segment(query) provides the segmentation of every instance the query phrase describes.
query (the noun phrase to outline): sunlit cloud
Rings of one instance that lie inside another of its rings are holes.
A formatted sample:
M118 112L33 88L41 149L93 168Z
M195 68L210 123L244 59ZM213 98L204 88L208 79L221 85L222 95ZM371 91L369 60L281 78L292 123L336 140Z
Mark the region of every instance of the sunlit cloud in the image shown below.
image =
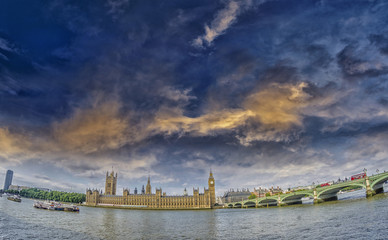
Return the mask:
M0 128L0 160L2 160L8 162L19 162L23 159L27 157L27 156L30 152L29 149L31 148L32 144L29 139L29 138L21 134L13 133L12 133L6 128ZM32 157L31 154L30 157Z
M215 110L198 117L192 118L184 116L182 109L177 108L173 109L169 108L163 108L156 114L155 121L149 128L153 132L161 132L168 135L175 134L191 134L197 136L215 135L220 132L237 130L241 127L249 127L244 131L245 136L239 136L240 140L246 144L256 140L262 140L266 141L275 139L294 126L301 126L301 109L307 105L307 101L310 96L302 90L307 87L306 83L302 82L296 85L288 84L273 84L250 95L246 98L239 109L227 109ZM252 128L250 122L251 122L259 124Z
M245 108L253 111L261 124L269 126L274 126L278 128L287 129L292 125L301 125L300 109L308 104L307 100L312 96L303 91L303 88L307 87L306 83L302 82L296 85L288 84L281 85L279 84L271 84L268 88L251 95L247 98L244 104Z
M64 148L75 151L81 151L85 153L89 153L102 150L111 149L116 149L122 146L127 142L129 126L127 120L120 117L119 112L120 105L114 101L110 101L93 106L87 109L76 109L74 113L70 118L54 124L54 135L59 144Z
M216 14L210 25L205 24L204 29L205 27L205 33L193 40L192 45L198 48L203 48L211 45L214 40L219 36L225 33L228 28L237 21L237 17L243 12L250 8L253 4L251 0L245 0L241 1L230 1L226 2L226 6L218 12ZM261 3L265 1L260 1Z

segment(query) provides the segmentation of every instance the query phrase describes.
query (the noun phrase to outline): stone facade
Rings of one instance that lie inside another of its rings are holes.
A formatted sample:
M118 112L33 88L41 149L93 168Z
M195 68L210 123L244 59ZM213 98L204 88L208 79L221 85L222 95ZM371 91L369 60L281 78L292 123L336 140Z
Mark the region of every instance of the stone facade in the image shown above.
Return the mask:
M24 186L14 185L10 185L9 188L9 190L16 190L18 191L30 189L30 187Z
M116 195L117 179L117 172L115 177L113 170L109 176L108 171L106 174L105 192L105 195Z
M131 194L129 189L123 189L123 196L115 195L116 191L117 175L112 170L111 175L107 173L105 187L105 194L101 194L98 190L87 189L86 194L86 205L93 206L120 207L146 208L159 209L198 209L213 208L216 202L215 193L215 181L211 170L208 180L208 189L204 188L204 193L199 193L199 188L195 189L193 187L193 195L171 196L167 196L165 192L163 193L161 188L157 188L154 194L151 190L150 177L148 181L145 194Z
M281 194L283 193L283 191L278 185L277 188L272 187L269 189L267 189L259 187L258 189L254 188L253 194L254 194L259 198L265 197L269 195L270 196Z
M226 192L225 193L223 197L221 199L223 203L228 203L242 201L247 200L251 193L249 190L250 189L245 189L239 190L238 188L235 192L232 188L230 191Z
M267 189L259 187L258 189L254 188L253 194L257 195L255 196L259 198L266 197L266 193L267 193L270 191Z

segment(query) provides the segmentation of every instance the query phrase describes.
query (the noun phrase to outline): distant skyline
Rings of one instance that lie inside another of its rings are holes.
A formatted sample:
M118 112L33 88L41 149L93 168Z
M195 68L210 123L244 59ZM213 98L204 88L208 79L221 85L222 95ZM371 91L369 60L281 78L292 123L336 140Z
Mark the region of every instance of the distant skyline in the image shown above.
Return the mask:
M14 170L13 184L35 186L59 190L84 192L87 187L103 189L106 171L118 171L118 194L125 187L141 189L150 174L152 188L161 187L170 194L182 194L185 187L191 195L192 187L206 187L209 170L213 170L218 196L228 189L280 186L286 188L348 177L367 168L369 175L388 166L388 1L337 0L290 0L148 1L144 0L48 1L6 0L0 2L0 179L4 179L7 168Z

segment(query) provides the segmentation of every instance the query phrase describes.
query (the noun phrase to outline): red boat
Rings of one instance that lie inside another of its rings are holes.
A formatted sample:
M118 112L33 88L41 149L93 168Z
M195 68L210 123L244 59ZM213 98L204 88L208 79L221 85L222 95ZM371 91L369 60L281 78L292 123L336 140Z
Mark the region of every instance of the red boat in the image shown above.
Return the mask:
M351 180L353 181L354 180L361 179L366 177L366 173L361 173L359 174L358 174L351 176Z

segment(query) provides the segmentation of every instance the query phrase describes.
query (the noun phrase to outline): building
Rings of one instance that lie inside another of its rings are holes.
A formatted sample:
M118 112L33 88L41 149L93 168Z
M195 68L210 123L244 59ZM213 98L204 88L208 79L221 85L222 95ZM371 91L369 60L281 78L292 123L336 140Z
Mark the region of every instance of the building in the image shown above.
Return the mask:
M224 193L224 195L221 199L222 202L225 203L237 202L247 200L251 193L249 190L250 189L241 189L240 191L238 188L235 192L234 189L232 189Z
M270 191L267 189L259 187L258 189L254 188L254 190L253 194L257 195L255 196L259 198L266 197L266 193L267 193Z
M283 193L283 191L278 185L277 188L275 188L272 186L269 190L269 192L271 196L281 194Z
M309 190L314 188L316 186L312 185L307 185L309 186L301 186L290 188L289 191L292 192L303 190Z
M24 186L14 185L10 185L9 188L9 190L16 190L18 191L30 189L30 187Z
M10 185L9 188L9 190L15 190L19 191L24 190L32 189L32 188L43 191L47 191L50 192L51 190L47 188L37 187L20 186L18 185Z
M260 187L256 189L255 187L253 193L256 197L261 198L263 197L276 195L284 193L283 192L283 191L278 185L276 189L275 187L274 189L273 185L270 189L268 189Z
M39 190L44 191L50 192L51 190L51 189L40 187L34 187Z
M105 195L116 195L117 181L117 172L115 177L113 172L113 170L112 173L109 175L107 171L106 176L105 191Z
M13 171L11 170L7 170L5 179L4 188L3 187L4 191L8 190L10 185L12 185Z
M199 188L195 189L193 187L193 195L186 194L179 196L169 196L160 188L156 188L155 194L151 192L150 176L148 179L146 189L143 188L141 194L137 194L137 188L132 195L129 189L123 189L123 196L116 195L117 179L117 172L115 176L113 171L110 174L106 173L105 193L101 194L98 190L87 189L86 194L86 205L93 206L116 207L142 208L165 209L198 209L213 208L216 202L215 193L215 181L211 170L208 180L208 189L204 188L204 193L199 193Z

